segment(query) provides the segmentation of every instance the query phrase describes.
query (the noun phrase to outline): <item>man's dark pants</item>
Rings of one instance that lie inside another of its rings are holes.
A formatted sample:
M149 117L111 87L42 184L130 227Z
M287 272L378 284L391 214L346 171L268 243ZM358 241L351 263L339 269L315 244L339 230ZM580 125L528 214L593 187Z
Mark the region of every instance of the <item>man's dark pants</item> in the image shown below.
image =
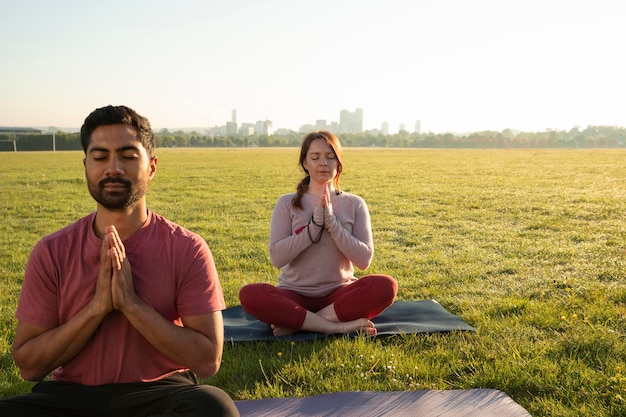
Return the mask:
M198 384L195 375L190 372L185 372L154 382L111 384L96 386L87 386L63 382L43 381L35 385L30 394L0 400L0 417L72 417L76 416L105 417L205 417L212 416L235 417L240 415L233 401L226 392L214 386Z

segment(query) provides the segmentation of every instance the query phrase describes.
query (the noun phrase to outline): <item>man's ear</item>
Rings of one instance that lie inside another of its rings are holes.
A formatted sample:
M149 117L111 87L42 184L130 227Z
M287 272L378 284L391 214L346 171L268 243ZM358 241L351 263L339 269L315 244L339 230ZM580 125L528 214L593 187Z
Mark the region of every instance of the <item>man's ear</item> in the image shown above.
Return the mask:
M150 178L151 180L154 176L156 172L156 168L158 161L158 157L154 156L150 161Z

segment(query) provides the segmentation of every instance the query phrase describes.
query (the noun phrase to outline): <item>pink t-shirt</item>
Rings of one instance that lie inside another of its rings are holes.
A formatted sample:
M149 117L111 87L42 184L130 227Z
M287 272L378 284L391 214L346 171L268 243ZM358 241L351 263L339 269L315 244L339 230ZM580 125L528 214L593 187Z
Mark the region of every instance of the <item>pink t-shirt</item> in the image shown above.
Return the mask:
M210 313L225 309L224 298L212 256L207 244L200 236L150 211L147 220L141 229L123 241L132 270L134 287L140 298L173 323L182 327L181 317ZM35 246L27 264L24 281L16 314L18 320L40 327L53 328L66 322L83 308L93 297L99 269L101 241L93 232L92 225L95 217L94 213L44 238ZM187 368L158 352L130 323L120 312L112 311L102 322L91 339L77 356L53 372L53 379L89 385L146 381L158 379Z

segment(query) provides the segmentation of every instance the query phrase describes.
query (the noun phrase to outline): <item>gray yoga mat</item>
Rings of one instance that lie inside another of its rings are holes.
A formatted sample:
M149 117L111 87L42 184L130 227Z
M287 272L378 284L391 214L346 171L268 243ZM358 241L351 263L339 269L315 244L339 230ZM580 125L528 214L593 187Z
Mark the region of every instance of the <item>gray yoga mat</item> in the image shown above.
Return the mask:
M382 313L372 320L376 325L378 332L376 336L404 334L443 332L456 331L475 331L475 328L466 323L463 319L450 313L435 300L420 300L418 301L396 301ZM271 340L310 340L330 336L322 333L300 332L287 336L275 337L269 326L246 313L241 306L234 306L223 311L226 342L264 341Z
M388 416L401 417L532 417L527 411L503 392L495 389L469 389L465 390L427 390L383 392L373 391L340 392L300 398L278 398L235 401L242 417L329 417L333 416L350 417Z

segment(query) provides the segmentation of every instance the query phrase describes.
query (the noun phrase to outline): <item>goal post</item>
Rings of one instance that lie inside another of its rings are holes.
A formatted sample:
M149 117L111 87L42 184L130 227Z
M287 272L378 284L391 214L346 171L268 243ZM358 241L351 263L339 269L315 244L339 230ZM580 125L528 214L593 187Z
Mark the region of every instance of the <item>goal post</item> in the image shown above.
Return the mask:
M14 134L12 139L10 138L0 139L0 152L11 152L34 151L49 151L56 152L57 148L56 139L56 134L52 133L46 133L42 134Z
M6 152L8 151L17 152L16 140L14 139L0 139L0 152Z

